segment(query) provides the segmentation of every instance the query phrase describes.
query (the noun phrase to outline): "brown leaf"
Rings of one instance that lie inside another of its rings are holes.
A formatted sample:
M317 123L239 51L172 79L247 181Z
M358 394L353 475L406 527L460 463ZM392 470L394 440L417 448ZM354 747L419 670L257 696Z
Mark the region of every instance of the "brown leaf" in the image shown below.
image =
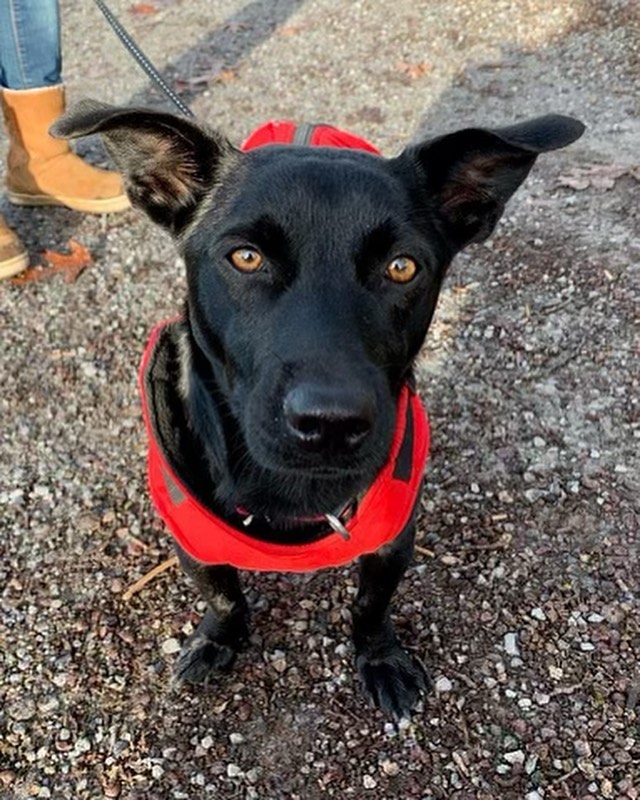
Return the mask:
M237 76L235 71L231 69L223 69L218 76L217 81L222 83L226 83L234 80Z
M71 252L67 254L48 250L43 251L41 255L48 267L41 264L37 264L27 269L12 280L13 285L24 285L49 278L58 273L63 273L65 283L73 283L86 268L93 265L93 260L89 250L75 240L69 240L69 248Z
M43 260L48 264L49 268L39 264L29 268L19 275L12 279L12 284L20 286L46 279L57 273L62 272L66 283L73 283L86 268L93 265L93 259L88 249L74 240L69 240L70 254L46 250L42 254Z
M305 30L306 26L301 24L293 25L283 25L276 30L277 35L288 37L297 35Z
M179 79L175 81L176 87L193 89L199 86L205 86L214 83L226 83L234 80L237 76L236 72L229 68L224 67L220 62L212 66L210 72L184 79Z
M52 274L51 270L45 268L39 264L28 268L21 273L11 279L11 284L15 286L22 286L48 278Z
M394 71L402 73L406 75L413 80L415 80L432 71L433 65L427 61L413 63L404 61L395 65Z
M158 11L157 7L152 4L148 3L137 3L130 6L128 10L131 14L140 15L145 15L154 14Z
M76 241L71 239L68 243L70 254L58 253L60 252L45 250L42 255L45 261L49 264L53 271L59 272L63 272L65 282L70 283L75 282L80 274L88 267L92 266L94 262L88 249Z

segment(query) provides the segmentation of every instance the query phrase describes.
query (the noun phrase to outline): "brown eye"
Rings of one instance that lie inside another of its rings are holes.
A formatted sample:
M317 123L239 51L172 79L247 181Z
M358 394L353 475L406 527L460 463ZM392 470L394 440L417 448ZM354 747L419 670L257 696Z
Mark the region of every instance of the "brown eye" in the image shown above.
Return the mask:
M406 283L413 279L417 271L417 266L415 261L411 258L407 256L400 256L391 260L386 269L387 277L393 281L399 283Z
M258 270L262 267L264 260L262 255L256 249L249 247L243 247L233 250L228 257L234 267L243 272L254 272Z

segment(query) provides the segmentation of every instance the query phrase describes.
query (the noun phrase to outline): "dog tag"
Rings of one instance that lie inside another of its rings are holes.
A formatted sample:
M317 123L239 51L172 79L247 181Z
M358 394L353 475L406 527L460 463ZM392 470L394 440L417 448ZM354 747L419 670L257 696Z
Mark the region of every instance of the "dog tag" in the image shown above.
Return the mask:
M348 541L350 540L350 534L347 528L343 524L338 517L332 514L326 513L324 516L333 530L339 535L340 535L343 540Z

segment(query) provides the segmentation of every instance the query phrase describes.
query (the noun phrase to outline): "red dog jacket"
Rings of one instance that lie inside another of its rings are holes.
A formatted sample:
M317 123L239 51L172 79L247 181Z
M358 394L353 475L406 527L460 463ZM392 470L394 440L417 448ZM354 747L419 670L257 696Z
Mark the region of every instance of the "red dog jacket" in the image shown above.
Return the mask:
M416 503L428 454L430 433L426 414L419 398L407 384L402 387L397 404L395 431L388 459L366 492L360 499L351 518L344 523L348 536L340 534L327 525L327 533L321 538L305 544L285 544L261 541L217 516L196 499L180 476L171 466L162 446L157 427L157 412L153 400L153 366L162 347L163 333L168 332L172 323L164 322L153 330L143 356L140 373L140 383L145 423L149 437L148 474L151 497L157 510L182 548L194 559L207 564L229 564L238 568L259 571L284 571L301 572L343 565L364 554L374 552L397 537L409 521ZM347 147L378 153L376 149L364 140L329 126L297 126L289 122L269 122L254 132L243 145L244 150L273 143L310 144L320 146Z

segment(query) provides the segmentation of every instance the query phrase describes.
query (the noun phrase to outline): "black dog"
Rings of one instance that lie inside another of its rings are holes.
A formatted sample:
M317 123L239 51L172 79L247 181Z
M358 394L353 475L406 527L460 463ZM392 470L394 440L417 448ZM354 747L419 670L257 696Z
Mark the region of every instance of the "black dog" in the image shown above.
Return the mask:
M363 496L389 461L399 423L404 426L402 449L417 420L398 420L399 397L411 381L411 365L425 338L448 264L459 250L490 235L509 198L527 175L539 153L566 146L583 134L583 124L563 116L547 116L498 130L468 129L416 144L390 160L363 150L278 144L241 153L216 131L178 116L84 101L54 125L54 135L72 137L99 132L125 178L131 201L172 233L187 265L188 294L183 317L159 331L145 374L151 429L163 452L158 481L165 480L167 514L186 503L185 492L241 535L272 555L290 548L319 547L348 534ZM359 590L353 609L353 637L357 666L369 698L396 718L409 714L426 682L421 668L399 645L389 615L388 604L413 554L414 526L410 512L404 525L376 552L362 551ZM179 547L181 562L208 604L208 611L182 651L177 668L178 677L195 683L230 665L246 636L247 607L234 565L189 556ZM395 451L394 478L403 453Z

